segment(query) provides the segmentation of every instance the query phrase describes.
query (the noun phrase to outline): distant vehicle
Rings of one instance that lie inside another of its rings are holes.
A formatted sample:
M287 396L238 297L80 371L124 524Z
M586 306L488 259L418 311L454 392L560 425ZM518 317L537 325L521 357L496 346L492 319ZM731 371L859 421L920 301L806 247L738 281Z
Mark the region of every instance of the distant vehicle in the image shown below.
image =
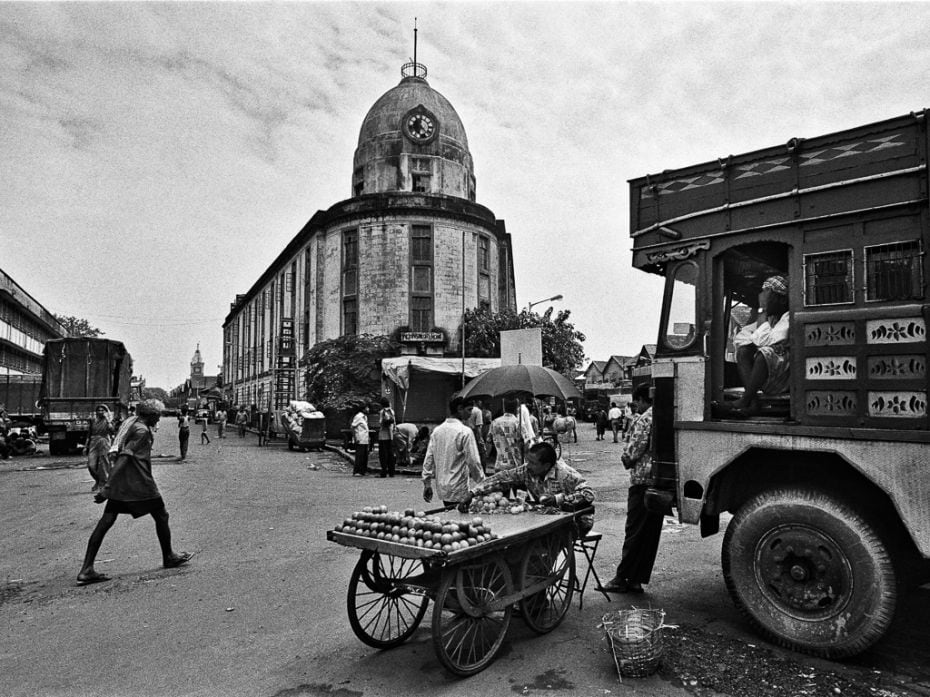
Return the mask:
M42 412L42 428L48 433L50 455L62 455L84 444L88 436L88 423L98 405L102 404L108 407L116 420L122 420L128 414L132 365L131 356L121 342L107 339L89 338L50 339L45 345L43 356L43 370L39 401Z
M208 409L197 409L195 416L195 420L207 420L208 424L211 420L211 415Z

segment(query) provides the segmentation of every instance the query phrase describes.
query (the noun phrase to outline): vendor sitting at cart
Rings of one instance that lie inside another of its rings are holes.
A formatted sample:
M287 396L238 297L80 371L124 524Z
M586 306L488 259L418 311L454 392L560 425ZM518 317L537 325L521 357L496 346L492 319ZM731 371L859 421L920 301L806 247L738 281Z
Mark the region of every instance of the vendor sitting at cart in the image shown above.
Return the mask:
M531 446L526 455L526 463L517 467L503 470L485 480L471 489L459 506L460 511L467 512L471 500L476 496L495 491L507 492L510 488L527 490L533 503L559 508L564 511L587 510L576 518L579 536L585 536L594 524L594 490L578 472L559 458L551 444L543 442Z

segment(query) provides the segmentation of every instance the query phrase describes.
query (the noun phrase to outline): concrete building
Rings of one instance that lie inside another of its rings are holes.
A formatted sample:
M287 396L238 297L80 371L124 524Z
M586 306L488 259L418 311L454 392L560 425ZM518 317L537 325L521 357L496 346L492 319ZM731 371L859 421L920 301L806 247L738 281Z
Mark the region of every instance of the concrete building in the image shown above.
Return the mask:
M237 296L224 323L224 380L232 403L280 408L301 395L305 351L318 342L350 334L394 335L404 346L405 354L434 356L461 355L459 329L464 309L485 306L494 311L516 308L511 239L502 220L476 201L476 178L464 126L450 102L427 83L425 66L415 62L402 66L402 81L377 100L362 121L350 179L351 197L315 213L247 292Z
M8 275L0 270L0 375L42 375L42 355L45 342L51 339L63 338L68 335L67 331L48 310L37 301Z

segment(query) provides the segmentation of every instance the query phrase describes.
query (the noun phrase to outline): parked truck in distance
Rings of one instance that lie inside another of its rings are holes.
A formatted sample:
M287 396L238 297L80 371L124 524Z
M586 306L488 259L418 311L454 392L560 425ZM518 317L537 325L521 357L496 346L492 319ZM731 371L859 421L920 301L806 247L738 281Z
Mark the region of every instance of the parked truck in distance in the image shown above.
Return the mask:
M676 505L681 522L700 524L702 536L715 534L727 522L722 544L722 574L733 601L761 634L777 644L832 659L855 655L880 640L891 625L906 587L927 582L930 556L930 418L928 411L928 325L930 321L927 110L843 131L630 180L633 266L666 279L653 366L654 484L646 499L656 509ZM754 384L737 361L738 332L760 305L762 283L778 275L787 281L788 335L772 353L788 362L765 366L786 378L773 393L746 394L744 384Z
M44 348L42 381L39 400L42 411L42 424L49 437L49 451L51 455L63 455L85 444L88 436L88 424L99 404L108 406L116 421L125 418L129 409L132 363L130 355L120 341L95 338L66 338L47 341Z
M7 411L9 417L14 424L26 424L35 426L41 422L41 411L38 405L41 386L41 375L35 374L5 374L0 376L0 403Z

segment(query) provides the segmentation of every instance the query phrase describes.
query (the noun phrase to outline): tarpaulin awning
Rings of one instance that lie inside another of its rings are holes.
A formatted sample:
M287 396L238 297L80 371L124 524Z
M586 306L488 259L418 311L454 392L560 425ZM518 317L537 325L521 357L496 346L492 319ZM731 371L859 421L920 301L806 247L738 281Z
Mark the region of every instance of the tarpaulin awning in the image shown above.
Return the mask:
M423 356L400 356L382 359L382 373L389 379L403 390L408 391L410 371L415 370L424 372L443 373L453 375L462 375L462 358L446 358ZM464 372L466 378L473 378L501 365L501 358L466 358L464 360Z

